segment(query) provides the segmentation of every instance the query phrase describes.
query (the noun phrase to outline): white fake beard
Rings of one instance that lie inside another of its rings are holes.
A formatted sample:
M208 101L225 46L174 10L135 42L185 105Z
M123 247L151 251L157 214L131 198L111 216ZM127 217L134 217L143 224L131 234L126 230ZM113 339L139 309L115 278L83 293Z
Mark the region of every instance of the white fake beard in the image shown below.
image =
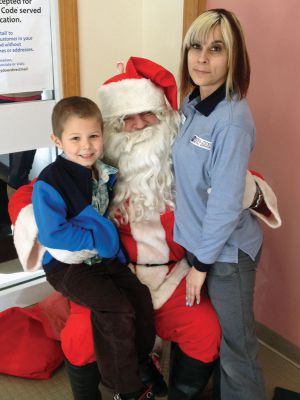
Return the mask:
M170 121L165 118L154 126L143 129L145 130L128 133L122 132L116 133L113 126L111 130L107 125L104 131L104 137L105 161L119 169L118 179L114 189L114 195L110 207L110 216L123 223L133 222L137 222L150 219L154 212L163 213L167 207L174 208L173 177L171 166L171 146L178 129L177 120Z

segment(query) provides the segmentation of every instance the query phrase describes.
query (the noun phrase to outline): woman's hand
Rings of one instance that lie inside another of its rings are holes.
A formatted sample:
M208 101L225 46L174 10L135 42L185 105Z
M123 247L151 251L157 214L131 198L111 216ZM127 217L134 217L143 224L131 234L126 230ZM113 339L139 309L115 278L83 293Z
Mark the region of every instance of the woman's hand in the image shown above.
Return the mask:
M206 278L207 272L203 272L199 271L194 267L192 267L190 271L186 277L186 305L191 307L194 303L196 300L196 304L200 304L200 294L202 286Z

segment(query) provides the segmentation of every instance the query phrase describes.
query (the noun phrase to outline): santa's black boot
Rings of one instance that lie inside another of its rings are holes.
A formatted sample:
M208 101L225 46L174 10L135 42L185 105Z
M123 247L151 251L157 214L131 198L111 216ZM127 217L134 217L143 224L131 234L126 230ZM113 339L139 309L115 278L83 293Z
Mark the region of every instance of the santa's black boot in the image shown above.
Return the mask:
M74 400L102 400L101 394L99 390L99 385L101 378L98 367L96 362L92 363L82 366L76 366L65 360L65 364L73 394Z
M213 400L221 400L221 390L220 383L221 379L220 374L220 359L219 359L215 361L215 366L213 374Z
M198 398L199 394L201 394L205 388L212 374L214 368L215 362L205 363L187 356L186 354L182 352L178 345L174 344L171 353L171 361L169 383L169 389L168 400L192 400Z
M146 387L152 385L152 391L155 397L163 397L167 395L168 389L167 385L162 374L154 363L152 357L149 356L148 360L143 363L139 363L139 375L142 382Z

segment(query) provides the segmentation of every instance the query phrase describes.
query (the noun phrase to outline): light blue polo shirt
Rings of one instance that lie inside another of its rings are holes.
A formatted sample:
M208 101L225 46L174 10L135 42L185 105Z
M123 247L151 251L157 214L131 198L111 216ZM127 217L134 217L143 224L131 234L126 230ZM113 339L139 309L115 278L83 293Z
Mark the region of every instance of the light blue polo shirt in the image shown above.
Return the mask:
M197 90L186 100L182 107L183 122L179 133L173 146L173 158L176 186L176 198L174 239L195 256L200 263L211 264L217 261L238 263L238 249L240 249L254 259L262 245L262 231L258 223L248 210L242 210L242 203L245 186L245 180L249 157L255 142L255 129L253 119L247 101L226 100L224 85L201 103ZM210 187L211 193L207 194Z

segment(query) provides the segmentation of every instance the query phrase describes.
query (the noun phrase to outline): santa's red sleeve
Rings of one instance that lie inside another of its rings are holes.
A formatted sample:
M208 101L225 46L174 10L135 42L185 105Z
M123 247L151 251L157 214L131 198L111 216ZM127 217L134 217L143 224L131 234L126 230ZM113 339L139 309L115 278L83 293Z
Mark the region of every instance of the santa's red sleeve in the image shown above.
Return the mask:
M13 195L10 200L8 206L8 210L13 227L13 232L14 244L21 264L25 271L34 271L38 269L42 266L42 258L45 251L44 247L37 241L37 227L34 216L32 202L32 193L35 180L32 181L32 182L19 188Z
M13 227L14 242L18 256L25 271L34 271L41 268L44 251L43 247L37 242L37 228L34 217L32 204L32 193L34 184L36 180L19 188L10 199L8 209ZM70 302L70 316L65 318L64 324L56 327L56 331L60 334L61 346L65 356L72 364L80 366L95 361L92 333L90 319L90 310L74 303ZM48 300L46 299L38 305L43 308ZM29 369L33 370L33 366L30 364Z
M244 204L248 196L249 204L245 208L249 208L251 213L256 217L265 223L271 228L275 229L280 227L282 223L278 208L277 199L276 195L271 187L260 173L254 170L250 170L247 174L246 183L246 187L244 195ZM262 195L262 200L260 206L254 209L250 206L253 202L253 197L256 192L258 186Z

